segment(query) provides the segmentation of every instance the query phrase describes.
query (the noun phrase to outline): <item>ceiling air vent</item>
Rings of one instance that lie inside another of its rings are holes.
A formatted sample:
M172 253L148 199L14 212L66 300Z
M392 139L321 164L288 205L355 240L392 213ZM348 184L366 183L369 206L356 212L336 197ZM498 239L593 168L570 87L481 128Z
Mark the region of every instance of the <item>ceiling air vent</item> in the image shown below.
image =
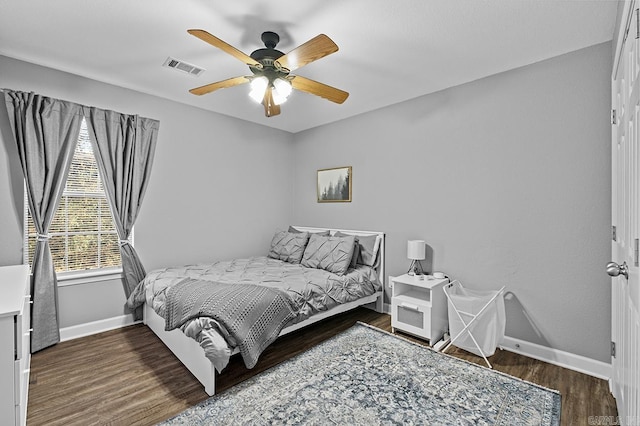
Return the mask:
M174 58L168 57L162 66L164 66L178 70L194 76L198 76L204 72L205 70L194 65L178 60Z

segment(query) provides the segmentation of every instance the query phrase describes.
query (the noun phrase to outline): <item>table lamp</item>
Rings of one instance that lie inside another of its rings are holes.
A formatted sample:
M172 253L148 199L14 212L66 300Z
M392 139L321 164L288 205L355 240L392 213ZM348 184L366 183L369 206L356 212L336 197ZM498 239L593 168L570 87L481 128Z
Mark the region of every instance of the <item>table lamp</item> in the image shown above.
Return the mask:
M409 240L407 247L407 255L408 259L411 259L411 263L408 272L409 275L425 275L422 267L420 261L425 259L425 249L426 245L424 240Z

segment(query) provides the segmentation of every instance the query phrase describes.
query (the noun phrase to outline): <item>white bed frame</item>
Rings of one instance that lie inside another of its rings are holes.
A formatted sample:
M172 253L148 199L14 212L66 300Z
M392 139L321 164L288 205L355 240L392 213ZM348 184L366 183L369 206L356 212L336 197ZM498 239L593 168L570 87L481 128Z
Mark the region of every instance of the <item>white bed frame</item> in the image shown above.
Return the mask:
M171 331L165 331L165 320L145 303L143 321L163 342L174 354L204 386L206 393L211 396L215 394L215 383L216 371L213 365L206 357L198 342L187 336L179 328ZM362 231L294 226L297 230L312 232L318 232L328 230L333 234L338 231L348 234L366 236L375 235L379 237L378 262L377 270L379 279L382 284L382 290L372 295L347 303L338 305L330 310L319 313L305 320L282 329L281 336L327 318L353 309L360 306L365 306L378 312L383 312L384 295L385 234L381 232Z

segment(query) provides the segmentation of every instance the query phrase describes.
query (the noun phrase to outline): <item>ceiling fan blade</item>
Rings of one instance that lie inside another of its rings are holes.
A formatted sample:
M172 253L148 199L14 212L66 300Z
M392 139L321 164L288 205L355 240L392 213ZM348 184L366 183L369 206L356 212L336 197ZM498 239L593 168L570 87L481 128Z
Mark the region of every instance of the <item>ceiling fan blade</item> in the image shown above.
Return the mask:
M299 46L288 53L277 59L277 63L282 67L292 71L305 65L335 52L338 51L338 47L328 36L321 34Z
M308 93L321 97L336 103L341 104L349 97L349 93L328 85L300 76L293 76L291 81L293 88Z
M239 76L221 81L212 83L189 90L189 92L195 95L203 95L214 91L220 89L227 88L242 84L248 83L250 80L243 76Z
M191 29L186 32L222 50L240 60L248 65L262 68L262 64L241 51L220 39L201 29Z
M272 92L272 88L268 87L266 91L262 102L264 106L265 112L265 117L271 117L280 114L281 111L280 106L275 104L273 98Z

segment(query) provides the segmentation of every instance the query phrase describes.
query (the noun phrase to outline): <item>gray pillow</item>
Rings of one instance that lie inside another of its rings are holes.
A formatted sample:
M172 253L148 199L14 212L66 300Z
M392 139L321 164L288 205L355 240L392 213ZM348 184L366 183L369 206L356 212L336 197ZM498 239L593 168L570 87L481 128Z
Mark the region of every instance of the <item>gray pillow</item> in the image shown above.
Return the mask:
M358 236L358 242L360 250L359 255L357 262L359 264L367 265L373 267L376 261L378 249L379 249L377 242L377 235L372 235L370 236Z
M344 275L348 269L353 255L355 237L351 236L346 237L326 236L322 236L315 234L311 234L300 265L307 267L326 270L339 275Z
M314 234L324 236L328 236L330 235L330 231L329 230L325 230L325 231L314 232L310 232L310 234ZM289 226L288 231L288 232L295 233L301 233L306 231L301 231L297 229L292 226Z
M359 242L359 238L358 236L354 236L355 239L354 244L354 250L350 264L349 268L356 268L358 257L359 259L360 253ZM350 235L340 231L336 231L334 235L334 236L341 237L346 237Z
M268 257L281 260L295 264L300 263L309 239L309 233L305 232L295 233L284 231L280 231L275 233L274 237L272 239Z

